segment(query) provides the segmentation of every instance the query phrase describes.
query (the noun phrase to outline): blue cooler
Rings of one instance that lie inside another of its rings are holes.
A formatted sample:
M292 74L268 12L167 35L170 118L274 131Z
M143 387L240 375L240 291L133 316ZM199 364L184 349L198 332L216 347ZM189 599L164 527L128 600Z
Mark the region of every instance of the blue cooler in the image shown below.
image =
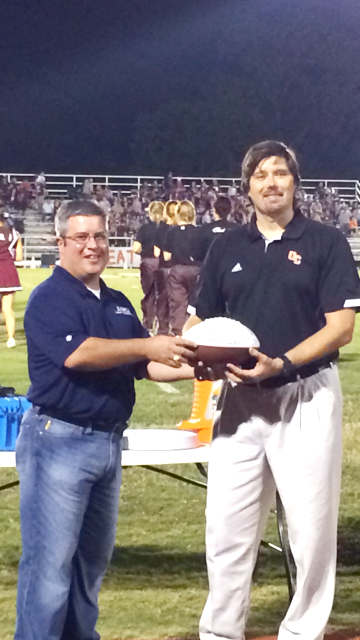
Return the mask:
M26 410L32 406L25 396L6 396L4 397L0 397L0 450L7 451L15 451L15 444L20 428L22 417Z

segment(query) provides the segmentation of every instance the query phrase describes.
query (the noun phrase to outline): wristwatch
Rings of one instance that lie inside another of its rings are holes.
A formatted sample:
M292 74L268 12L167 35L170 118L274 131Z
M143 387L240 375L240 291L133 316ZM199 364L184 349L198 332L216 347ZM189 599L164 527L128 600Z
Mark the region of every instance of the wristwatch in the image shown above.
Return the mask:
M285 354L278 357L282 360L284 364L282 372L282 375L286 376L289 375L295 371L296 367L296 366Z

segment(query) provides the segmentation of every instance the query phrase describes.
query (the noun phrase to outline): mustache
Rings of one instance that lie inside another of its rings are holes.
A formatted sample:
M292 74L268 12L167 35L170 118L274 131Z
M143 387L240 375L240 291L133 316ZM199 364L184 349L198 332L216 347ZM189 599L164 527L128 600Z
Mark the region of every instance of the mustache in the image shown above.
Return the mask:
M264 196L271 195L281 195L282 193L279 189L275 187L276 188L271 188L267 189L265 193L264 192Z

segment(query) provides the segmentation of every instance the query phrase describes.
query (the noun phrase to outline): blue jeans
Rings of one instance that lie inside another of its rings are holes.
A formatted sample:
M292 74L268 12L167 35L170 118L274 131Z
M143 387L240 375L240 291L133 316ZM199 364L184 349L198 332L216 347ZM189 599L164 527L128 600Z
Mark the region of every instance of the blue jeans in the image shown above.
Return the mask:
M121 433L108 433L80 427L41 415L31 408L24 415L16 448L16 459L20 480L20 513L23 550L19 568L16 629L15 640L97 640L101 637L95 630L98 613L97 600L103 577L112 554L115 538L121 476Z

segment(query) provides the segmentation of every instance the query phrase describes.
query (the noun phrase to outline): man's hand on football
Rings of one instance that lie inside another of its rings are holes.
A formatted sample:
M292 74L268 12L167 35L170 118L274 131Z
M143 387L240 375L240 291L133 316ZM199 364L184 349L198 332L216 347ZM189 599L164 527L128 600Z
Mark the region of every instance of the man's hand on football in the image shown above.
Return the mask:
M167 365L174 368L179 368L183 364L193 364L194 352L197 348L196 344L190 341L182 339L181 337L161 336L162 335L146 339L146 356L149 360Z
M284 363L280 358L271 358L254 348L250 348L249 351L250 355L257 359L255 367L251 369L245 369L229 363L227 367L226 377L230 380L236 383L253 383L253 384L274 376L281 375Z

